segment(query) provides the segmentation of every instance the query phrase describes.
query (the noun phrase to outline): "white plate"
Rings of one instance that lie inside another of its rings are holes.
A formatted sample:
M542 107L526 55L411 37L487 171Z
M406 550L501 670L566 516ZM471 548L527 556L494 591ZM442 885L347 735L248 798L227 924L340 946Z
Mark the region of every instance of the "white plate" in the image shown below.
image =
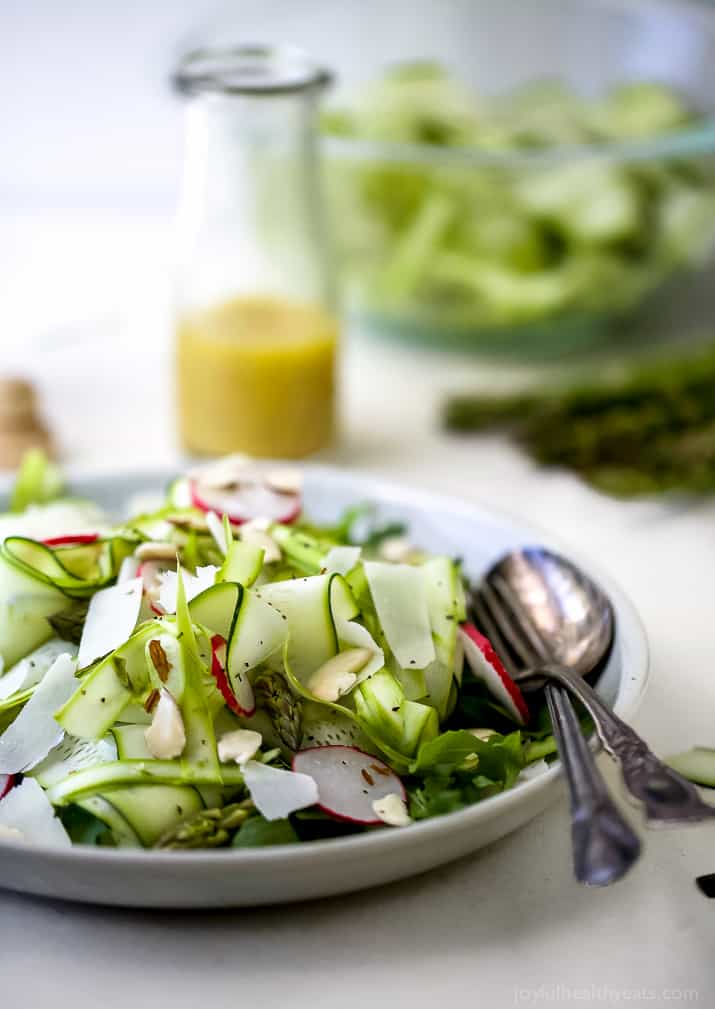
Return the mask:
M141 907L223 907L274 904L333 895L389 882L430 869L483 847L533 819L560 793L560 772L557 765L539 777L460 812L398 829L384 829L367 835L251 850L165 853L78 847L61 851L3 842L0 860L0 886L28 893L94 903ZM507 549L537 543L564 548L556 539L515 518L445 498L401 488L361 474L318 466L306 466L306 511L318 521L333 521L342 509L358 501L374 501L381 519L405 519L414 540L431 549L464 557L466 573L476 576ZM626 721L634 714L646 684L648 663L645 634L633 606L610 579L566 549L567 553L590 571L611 597L616 617L616 636L612 655L598 685L599 692ZM153 472L79 478L72 481L72 489L118 512L128 495L165 484L173 474Z

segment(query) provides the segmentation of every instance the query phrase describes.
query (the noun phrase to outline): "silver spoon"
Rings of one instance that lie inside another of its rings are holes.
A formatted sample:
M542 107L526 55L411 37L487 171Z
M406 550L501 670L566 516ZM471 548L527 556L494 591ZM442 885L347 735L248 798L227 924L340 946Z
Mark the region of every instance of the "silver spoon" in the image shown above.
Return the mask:
M529 689L541 687L547 679L559 682L578 698L591 716L603 746L620 763L625 785L632 796L642 804L647 820L653 823L694 822L715 817L715 809L702 801L696 787L656 757L642 738L605 704L583 677L597 668L609 652L613 638L614 622L612 606L603 591L573 563L546 549L537 547L515 551L505 556L487 574L478 592L482 614L487 616L513 666L516 679Z
M568 695L563 687L545 681L542 677L554 734L566 777L570 798L574 874L579 881L587 885L606 886L620 879L640 857L641 841L612 799L589 746L582 734L579 722ZM532 661L533 655L529 650L529 661L521 657L527 652L520 636L530 637L531 625L524 633L521 622L517 628L513 611L505 608L501 600L502 580L497 573L502 564L510 562L514 555L509 555L489 572L480 586L471 593L471 601L475 622L488 637L515 680L541 668L541 662ZM497 588L492 584L496 572Z

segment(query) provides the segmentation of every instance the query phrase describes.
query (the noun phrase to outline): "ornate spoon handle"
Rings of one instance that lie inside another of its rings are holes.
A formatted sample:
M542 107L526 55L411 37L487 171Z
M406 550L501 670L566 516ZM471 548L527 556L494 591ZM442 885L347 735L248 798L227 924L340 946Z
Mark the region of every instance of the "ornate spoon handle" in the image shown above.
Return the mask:
M570 799L573 861L575 877L585 885L604 886L619 880L639 858L641 847L640 841L611 798L588 744L582 734L578 719L566 690L553 684L548 684L545 691L559 752L568 784Z
M604 703L586 681L560 666L546 665L533 673L559 682L579 699L593 719L599 737L605 749L620 762L624 782L631 795L643 804L644 812L649 823L696 822L715 817L715 808L707 804L701 799L696 787L656 757L642 738Z

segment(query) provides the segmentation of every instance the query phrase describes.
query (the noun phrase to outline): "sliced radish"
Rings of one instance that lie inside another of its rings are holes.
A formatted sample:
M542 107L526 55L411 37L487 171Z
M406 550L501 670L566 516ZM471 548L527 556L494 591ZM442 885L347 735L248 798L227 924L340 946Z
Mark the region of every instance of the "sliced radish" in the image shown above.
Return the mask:
M15 783L15 776L11 774L0 774L0 800L12 789Z
M312 777L303 773L279 769L250 759L245 765L243 774L245 783L258 810L267 820L284 819L293 812L316 804L318 800L318 788Z
M336 745L310 748L297 752L292 761L293 770L307 774L316 781L318 789L318 805L324 811L341 820L369 825L376 825L384 822L373 807L373 803L394 794L404 803L407 798L404 787L399 777L382 761L354 747Z
M87 545L97 542L100 536L96 533L85 533L87 534L64 535L47 538L42 540L43 544L48 547Z
M221 517L227 516L233 524L240 525L249 520L259 517L286 524L294 521L299 516L302 506L302 478L300 472L289 469L274 469L266 470L248 457L235 455L218 461L189 474L188 485L192 505L207 513L213 511Z
M464 648L464 655L467 663L474 676L483 682L492 695L511 715L518 724L523 725L529 720L530 715L528 707L520 690L509 675L488 639L478 631L472 623L465 623L460 626L458 634Z
M247 692L242 699L248 706L244 708L233 691L226 672L226 655L227 641L220 635L214 635L211 639L212 659L211 672L218 688L230 710L239 715L249 717L255 713L255 701L252 688L247 678L244 678L244 682L250 690L250 699Z
M262 517L284 524L289 524L295 521L300 514L302 505L300 495L276 492L264 484L246 484L230 490L211 488L192 483L191 488L192 505L207 513L214 510L220 517L227 516L232 524L240 525L251 519Z

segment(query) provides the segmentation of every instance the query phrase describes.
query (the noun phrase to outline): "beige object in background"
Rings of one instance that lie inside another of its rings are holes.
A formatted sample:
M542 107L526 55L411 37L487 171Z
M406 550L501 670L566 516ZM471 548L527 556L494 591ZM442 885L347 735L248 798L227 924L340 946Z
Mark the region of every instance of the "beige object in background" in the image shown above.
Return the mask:
M52 442L49 432L38 411L34 387L29 383L20 379L0 379L0 469L8 469L16 467L20 462L25 452L31 448L41 448L50 455L52 451Z

